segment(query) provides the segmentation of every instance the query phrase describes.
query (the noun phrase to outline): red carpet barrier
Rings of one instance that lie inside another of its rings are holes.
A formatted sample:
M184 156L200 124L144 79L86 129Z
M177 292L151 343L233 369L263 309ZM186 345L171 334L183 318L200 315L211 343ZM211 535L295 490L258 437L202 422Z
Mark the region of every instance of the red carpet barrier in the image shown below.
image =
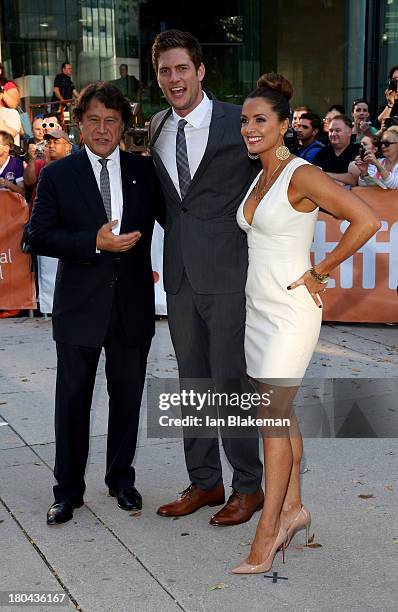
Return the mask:
M398 323L398 295L396 290L398 283L398 191L371 187L369 188L354 188L353 192L367 203L379 216L382 226L378 233L351 258L339 266L332 274L324 299L323 321L383 323L384 322ZM321 261L341 237L348 223L337 220L326 214L319 213L312 249L314 263Z
M353 191L374 209L382 221L381 229L360 251L334 271L325 294L323 317L325 321L382 323L383 322L398 322L398 295L396 290L398 283L398 190L383 190L377 188L355 188ZM29 256L21 252L20 246L23 228L28 219L28 210L22 197L7 191L0 191L0 208L1 212L0 233L0 310L36 308L34 281ZM320 261L332 250L346 228L348 224L343 221L337 220L326 214L320 213L315 232L312 248L314 264Z
M0 310L23 309L31 309L36 308L35 289L33 274L31 270L31 257L21 251L21 242L24 225L28 222L29 213L24 199L21 195L5 190L0 190L0 209L1 213L0 220Z

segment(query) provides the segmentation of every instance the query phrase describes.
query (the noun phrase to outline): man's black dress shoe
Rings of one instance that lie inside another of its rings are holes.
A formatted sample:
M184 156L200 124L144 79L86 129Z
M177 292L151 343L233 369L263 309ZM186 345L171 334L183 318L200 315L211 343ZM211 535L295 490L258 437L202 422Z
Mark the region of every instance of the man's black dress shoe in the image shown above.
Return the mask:
M123 509L129 511L142 509L142 498L140 494L134 486L127 487L118 489L109 489L109 493L111 497L116 497L118 502L118 506Z
M56 525L64 523L72 519L73 517L73 510L82 506L84 502L82 500L78 502L74 502L69 500L64 500L52 504L47 513L47 525Z

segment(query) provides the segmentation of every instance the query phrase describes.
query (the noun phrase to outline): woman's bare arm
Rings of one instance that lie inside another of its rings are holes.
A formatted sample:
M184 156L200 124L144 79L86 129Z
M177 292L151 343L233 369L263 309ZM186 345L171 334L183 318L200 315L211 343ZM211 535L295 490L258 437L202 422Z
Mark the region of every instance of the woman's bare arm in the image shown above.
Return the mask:
M293 207L300 212L308 212L315 204L335 217L349 221L349 226L334 249L324 259L313 267L317 273L323 275L328 275L331 271L361 248L380 228L380 222L377 216L367 204L351 192L338 186L324 173L318 167L306 165L297 169L293 175L289 192L289 198ZM318 292L324 289L324 285L318 281L307 271L297 280L289 285L292 289L304 283L315 301L319 306Z

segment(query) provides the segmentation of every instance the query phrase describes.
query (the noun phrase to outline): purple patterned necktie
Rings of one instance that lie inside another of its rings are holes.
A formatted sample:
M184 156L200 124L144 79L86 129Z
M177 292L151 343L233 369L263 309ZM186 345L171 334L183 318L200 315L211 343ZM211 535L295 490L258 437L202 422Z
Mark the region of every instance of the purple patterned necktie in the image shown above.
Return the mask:
M191 178L189 165L187 151L185 132L184 130L187 123L188 122L184 119L179 120L176 138L176 160L180 191L181 195L181 199L184 199L191 182Z

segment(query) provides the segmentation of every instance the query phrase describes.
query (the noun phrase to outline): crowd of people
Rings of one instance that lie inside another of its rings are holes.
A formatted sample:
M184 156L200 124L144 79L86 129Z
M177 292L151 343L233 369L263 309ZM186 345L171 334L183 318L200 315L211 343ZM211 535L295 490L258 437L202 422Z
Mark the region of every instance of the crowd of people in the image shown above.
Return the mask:
M340 185L348 189L357 186L378 186L384 189L398 189L398 66L393 66L389 72L385 100L376 118L365 97L357 99L352 103L351 116L347 115L344 106L335 103L327 109L323 119L307 105L300 105L292 110L289 130L285 139L290 150L299 157L319 167ZM50 163L77 151L79 147L70 139L61 106L69 102L75 103L79 94L72 80L72 65L68 62L64 62L54 80L53 102L59 101L61 105L52 105L50 112L38 114L33 118L30 138L24 134L20 117L20 96L17 85L5 75L3 67L0 63L0 190L8 189L24 196L31 212L41 170ZM124 63L120 67L120 78L112 81L130 101L140 95L140 82L128 73L128 66ZM0 317L7 317L7 311L1 311ZM372 125L371 116L378 127Z
M292 137L287 143L292 153L321 168L338 183L345 187L377 185L385 189L398 189L398 66L393 66L389 72L384 104L375 118L365 98L359 98L352 103L351 116L347 115L344 106L334 103L327 110L323 119L305 104L293 109L290 124ZM27 203L32 206L36 183L41 169L44 165L76 151L79 147L70 140L58 105L52 107L50 112L36 115L32 121L30 138L25 136L20 117L20 96L17 85L5 76L2 64L0 64L0 129L2 144L2 164L0 168L0 188L26 194ZM61 67L61 72L55 76L52 101L63 103L76 101L79 95L72 80L72 65L65 61ZM120 67L120 78L112 82L130 99L135 99L140 93L140 82L128 73L128 67L124 63ZM25 171L21 174L21 164L14 160L15 155L21 160ZM377 127L369 120L373 116ZM56 146L51 141L60 141Z
M380 112L377 119L381 123L378 129L370 121L371 112L366 98L359 98L352 103L351 116L347 115L344 107L338 104L330 106L323 120L306 106L294 108L292 126L296 136L294 152L300 157L319 167L335 181L348 189L354 186L378 186L384 189L398 189L398 66L394 66L389 73L388 87L385 92L386 104Z
M321 168L336 182L345 187L377 185L385 189L398 189L398 66L393 66L389 73L388 86L385 92L386 101L375 120L379 127L372 125L370 118L372 114L366 99L361 97L353 102L350 118L342 105L334 104L329 107L323 119L307 106L302 105L293 109L290 126L293 137L288 145L292 153ZM1 145L0 188L26 194L27 202L31 208L40 171L46 164L78 150L78 146L70 140L60 112L53 107L51 112L35 115L31 127L32 136L25 138L19 112L20 96L16 84L7 78L0 63L0 135ZM54 81L53 100L63 102L77 99L78 93L72 81L72 65L65 61ZM127 65L121 64L120 69L121 78L114 81L124 95L133 92L133 98L138 95L140 85L138 80L128 74Z

